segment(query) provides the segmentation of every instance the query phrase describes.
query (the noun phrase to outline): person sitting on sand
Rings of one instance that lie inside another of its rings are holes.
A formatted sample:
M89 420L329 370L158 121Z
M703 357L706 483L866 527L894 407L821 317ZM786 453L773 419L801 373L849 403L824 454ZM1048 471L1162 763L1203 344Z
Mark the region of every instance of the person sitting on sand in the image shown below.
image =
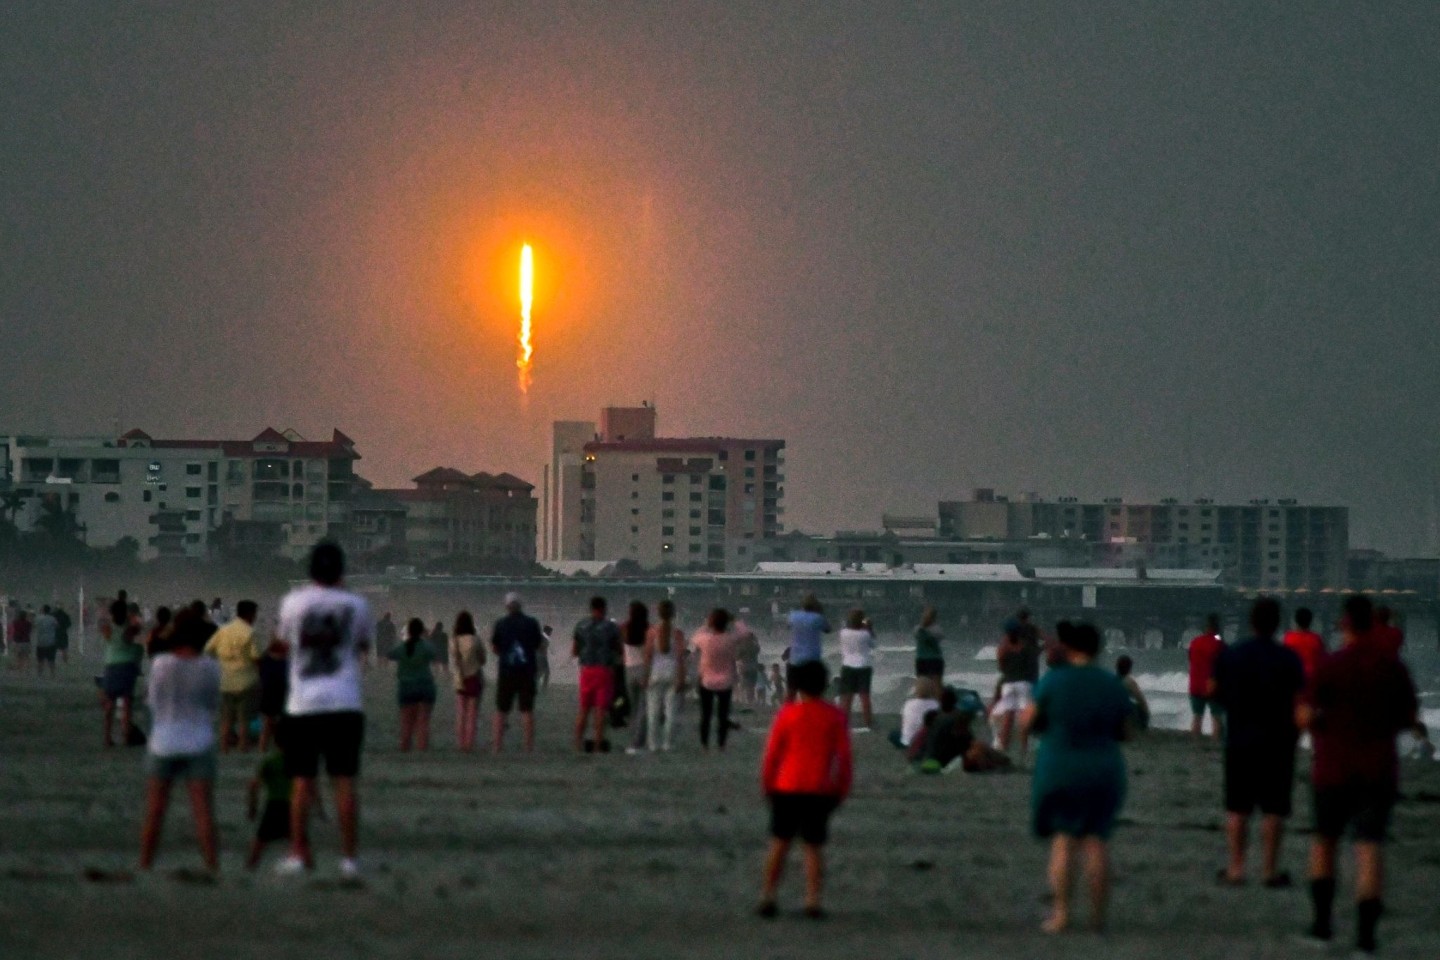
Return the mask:
M186 781L200 849L206 869L213 873L219 869L217 836L213 813L213 788L217 770L216 747L217 736L216 717L221 699L221 667L217 661L200 655L208 635L203 620L187 607L176 618L169 651L154 659L148 690L152 727L147 750L147 798L141 842L140 868L147 871L153 866L173 782L182 779Z
M917 763L918 771L926 774L947 773L959 769L974 773L1012 768L1013 762L1007 754L987 744L975 736L972 729L973 721L983 706L978 696L971 691L947 687L941 692L939 709L927 714L924 728L917 733L910 750L910 758Z
M1138 683L1132 675L1134 665L1131 656L1123 655L1116 660L1115 671L1131 700L1134 709L1131 720L1133 729L1142 732L1149 729L1151 715L1147 700Z
M824 917L821 903L824 869L823 847L827 843L829 818L849 794L853 778L852 755L847 720L838 709L823 700L829 680L823 663L811 659L792 670L789 676L798 698L780 709L772 727L762 763L762 788L771 805L771 841L765 868L759 914L766 919L778 916L777 895L789 849L798 835L805 845L806 881L805 915L815 920Z
M1224 798L1227 817L1228 866L1218 874L1219 883L1236 886L1243 884L1249 818L1258 807L1262 815L1263 858L1262 875L1266 888L1290 887L1290 875L1280 869L1279 862L1284 823L1291 813L1297 739L1296 710L1305 685L1303 667L1299 657L1275 639L1280 623L1280 606L1273 598L1261 597L1253 604L1250 619L1253 637L1223 649L1214 666L1212 698L1225 712Z
M1068 927L1076 850L1083 850L1091 900L1091 923L1095 929L1103 928L1109 883L1108 842L1126 794L1126 765L1120 748L1131 707L1130 698L1114 674L1093 664L1100 648L1100 635L1093 625L1063 622L1057 626L1057 642L1063 647L1070 666L1049 672L1036 688L1035 702L1024 714L1022 726L1041 737L1032 788L1032 822L1035 835L1051 841L1049 876L1053 898L1051 913L1041 928L1048 933L1059 933Z
M927 715L940 709L939 692L939 683L933 676L922 676L917 679L911 695L902 706L900 728L890 734L888 738L890 743L900 749L908 749L919 732L924 728Z

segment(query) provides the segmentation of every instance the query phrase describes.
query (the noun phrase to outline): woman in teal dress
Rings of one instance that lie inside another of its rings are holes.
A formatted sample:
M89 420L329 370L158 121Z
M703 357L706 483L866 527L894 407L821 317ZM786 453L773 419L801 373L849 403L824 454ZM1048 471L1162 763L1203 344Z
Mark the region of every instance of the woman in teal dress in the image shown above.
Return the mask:
M1093 664L1101 646L1098 632L1092 625L1063 622L1056 627L1064 665L1047 673L1035 690L1035 701L1024 719L1025 727L1040 737L1032 790L1032 823L1038 837L1052 839L1049 874L1054 906L1042 929L1056 934L1067 929L1076 852L1082 850L1091 898L1093 927L1102 928L1108 890L1108 841L1126 794L1126 771L1120 744L1132 703L1116 675Z

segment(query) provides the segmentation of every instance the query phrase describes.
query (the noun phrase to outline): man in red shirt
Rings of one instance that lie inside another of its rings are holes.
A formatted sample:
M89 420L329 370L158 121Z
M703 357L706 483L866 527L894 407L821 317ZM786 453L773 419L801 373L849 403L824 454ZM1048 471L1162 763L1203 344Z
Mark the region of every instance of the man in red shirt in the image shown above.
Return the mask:
M1335 892L1335 857L1339 839L1348 831L1353 832L1356 864L1357 947L1363 954L1376 951L1376 928L1382 912L1383 844L1398 791L1397 734L1415 725L1418 703L1412 680L1403 663L1373 643L1371 603L1364 595L1347 599L1341 623L1345 646L1322 661L1313 678L1310 702L1300 708L1300 720L1311 730L1314 746L1312 771L1315 823L1310 859L1313 918L1310 936L1327 943L1333 936L1332 909Z
M814 919L822 918L821 897L824 870L823 847L828 839L828 819L849 793L853 776L852 757L847 717L823 699L829 678L822 662L814 661L797 665L790 676L799 699L784 706L775 717L762 764L762 786L771 806L771 843L766 865L759 914L767 919L777 916L776 895L790 847L797 834L804 841L807 882L805 914Z
M1374 611L1375 625L1371 633L1370 641L1378 649L1395 658L1399 658L1404 644L1404 633L1400 628L1392 625L1392 610L1387 606L1377 606Z
M1207 616L1206 631L1191 640L1188 648L1189 670L1189 694L1192 712L1191 734L1196 737L1201 736L1203 719L1207 706L1211 714L1212 736L1218 743L1222 734L1222 710L1213 695L1213 680L1214 664L1226 647L1221 635L1219 615L1211 614Z
M1294 617L1295 629L1287 632L1283 639L1283 644L1300 658L1304 672L1307 690L1317 668L1327 652L1323 638L1310 629L1313 619L1312 611L1303 607L1297 610Z

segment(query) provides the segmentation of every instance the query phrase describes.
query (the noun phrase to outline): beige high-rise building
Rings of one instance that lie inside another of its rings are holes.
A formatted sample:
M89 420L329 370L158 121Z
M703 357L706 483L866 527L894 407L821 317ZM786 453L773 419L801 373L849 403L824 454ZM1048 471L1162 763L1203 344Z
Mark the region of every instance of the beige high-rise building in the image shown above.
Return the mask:
M636 408L606 408L599 422L557 422L544 491L543 556L550 560L630 560L647 569L724 568L727 556L745 557L750 543L777 536L783 531L784 440L715 437L681 438L656 437L656 409L649 404Z

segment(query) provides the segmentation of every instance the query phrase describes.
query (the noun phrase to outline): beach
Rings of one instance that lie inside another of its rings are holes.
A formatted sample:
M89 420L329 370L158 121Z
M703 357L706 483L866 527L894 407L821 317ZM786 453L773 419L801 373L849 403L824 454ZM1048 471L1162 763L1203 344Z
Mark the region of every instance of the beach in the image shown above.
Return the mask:
M392 675L373 669L368 679L368 734L361 785L363 886L340 884L334 823L314 827L318 869L311 878L281 879L267 868L247 874L242 863L254 826L245 819L245 790L256 756L223 756L216 795L224 871L215 884L173 875L200 865L184 795L176 791L155 873L135 873L143 785L140 749L102 750L90 666L71 663L56 680L0 671L0 958L331 957L884 957L1286 958L1317 955L1293 940L1309 917L1304 875L1310 805L1307 787L1297 783L1295 819L1283 859L1298 881L1291 890L1220 889L1212 877L1224 858L1218 748L1164 731L1129 744L1130 796L1113 844L1116 880L1107 934L1071 933L1056 941L1038 932L1046 901L1046 848L1028 832L1029 774L914 776L883 737L894 717L856 738L855 793L833 820L826 921L802 919L800 861L795 855L775 922L753 916L768 820L756 776L769 710L742 714L729 753L702 754L694 733L699 711L689 702L677 751L669 754L575 756L569 749L575 690L556 685L540 697L537 754L461 755L453 747L452 703L441 696L430 754L399 754ZM1440 879L1440 765L1406 763L1390 847L1382 956L1440 957L1434 894ZM1348 952L1353 921L1346 860L1340 886L1336 951Z

